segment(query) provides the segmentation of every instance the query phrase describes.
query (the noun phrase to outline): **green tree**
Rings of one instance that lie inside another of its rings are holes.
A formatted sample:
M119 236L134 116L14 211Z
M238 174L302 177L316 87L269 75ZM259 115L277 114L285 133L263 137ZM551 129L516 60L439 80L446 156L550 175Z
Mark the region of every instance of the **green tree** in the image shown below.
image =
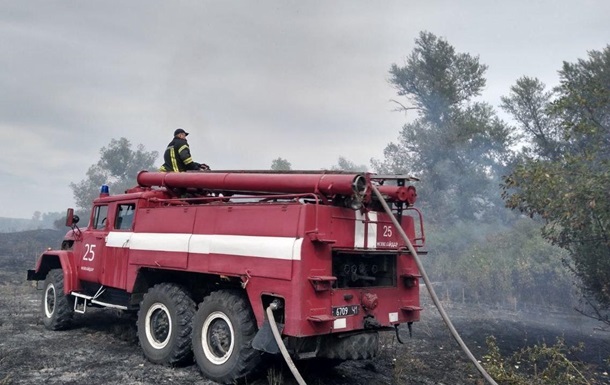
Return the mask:
M560 84L556 89L557 99L552 102L548 110L549 120L557 120L560 140L555 146L552 157L544 156L545 152L538 154L524 154L520 162L511 174L504 178L503 187L507 206L525 213L533 217L539 217L544 221L543 236L555 244L569 251L571 258L571 267L582 282L586 293L593 297L604 309L610 309L610 45L603 50L589 52L588 59L570 63L565 62L560 72Z
M380 173L394 172L421 176L422 181L419 185L421 206L425 209L429 220L441 222L486 218L495 219L504 211L497 186L509 158L509 146L513 140L507 127L488 104L472 101L480 93L486 82L484 74L487 67L479 62L479 58L463 53L458 53L447 41L428 32L422 32L415 42L416 46L403 67L392 64L390 71L390 82L398 91L398 95L406 97L408 106L400 103L402 110L415 110L418 117L403 126L397 143L391 143L385 148L383 161L373 160L373 167Z
M484 76L487 66L479 63L479 58L463 53L456 53L455 48L446 41L429 32L420 32L419 36L415 41L416 46L408 58L405 66L401 67L393 63L390 70L390 81L398 91L398 95L406 97L413 105L412 109L417 109L427 120L439 123L443 121L448 121L452 119L452 110L470 101L474 96L478 96L486 83Z
M511 87L509 96L501 98L502 102L501 108L513 116L518 125L520 134L518 138L524 145L523 154L542 158L554 159L561 154L561 134L557 120L549 111L552 99L552 91L546 91L544 83L535 78L522 77Z
M82 210L88 210L92 202L99 194L100 186L104 184L109 186L111 193L122 193L127 189L136 185L136 176L139 171L153 168L158 155L157 151L147 152L144 146L139 144L136 150L132 150L130 141L123 137L117 140L112 138L108 146L100 148L100 158L97 163L89 167L86 178L77 183L69 183L75 198L76 206Z
M287 171L291 170L291 163L287 160L280 157L278 157L272 161L271 168L271 170L278 171Z

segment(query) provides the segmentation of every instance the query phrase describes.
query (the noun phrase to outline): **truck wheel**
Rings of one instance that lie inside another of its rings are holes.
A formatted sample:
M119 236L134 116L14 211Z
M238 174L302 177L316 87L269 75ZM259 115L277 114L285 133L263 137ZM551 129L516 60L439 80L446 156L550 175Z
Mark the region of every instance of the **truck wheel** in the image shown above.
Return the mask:
M174 366L187 363L192 357L191 341L192 325L192 319L195 312L195 303L185 289L179 285L168 283L154 285L143 297L138 314L137 325L139 342L147 359L154 363Z
M251 344L257 330L255 317L247 300L239 291L219 290L206 297L200 305L193 321L193 349L196 361L203 374L210 379L220 383L231 384L244 378L248 375L253 374L261 362L262 358L261 352L253 348Z
M343 361L348 360L357 360L370 359L377 356L379 343L379 336L378 332L363 332L363 333L342 337L334 335L326 336L318 353L318 357L333 360Z
M44 290L42 296L42 308L43 322L45 327L50 330L62 330L68 327L74 314L73 303L70 297L64 294L63 270L59 269L53 269L48 273L44 282Z

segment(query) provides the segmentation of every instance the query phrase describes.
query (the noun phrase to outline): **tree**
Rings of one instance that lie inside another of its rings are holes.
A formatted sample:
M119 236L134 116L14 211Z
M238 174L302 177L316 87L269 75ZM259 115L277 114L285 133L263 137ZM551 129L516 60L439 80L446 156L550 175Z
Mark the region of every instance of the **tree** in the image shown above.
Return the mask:
M464 53L456 53L454 48L447 41L428 32L420 32L419 38L415 40L416 46L403 67L392 64L390 71L391 77L390 82L397 88L399 96L406 96L425 117L429 121L438 122L451 120L451 110L461 105L480 93L487 81L483 76L488 66L480 64L478 58Z
M136 176L139 171L153 168L158 155L157 151L147 152L144 146L139 144L136 151L132 150L130 141L123 137L118 140L112 139L107 147L100 148L100 160L95 164L89 167L86 178L77 183L69 183L74 195L77 207L83 210L87 210L91 205L92 201L99 195L100 186L104 184L108 185L111 192L121 193L127 189L136 185Z
M513 116L517 123L522 134L517 138L528 145L524 148L524 154L550 159L554 159L561 154L561 135L557 119L549 113L552 97L552 92L546 91L544 83L535 78L521 77L512 88L508 97L501 97L502 103L501 108Z
M492 108L487 104L473 101L480 93L486 82L484 74L487 67L479 63L479 59L468 54L458 53L447 41L428 32L422 32L415 42L416 46L403 67L393 64L390 70L390 82L398 91L398 95L406 97L409 105L398 104L405 110L416 110L417 116L415 120L404 125L397 143L390 143L384 150L384 160L372 160L374 168L381 173L392 172L419 175L422 180L419 184L421 206L425 208L428 218L433 221L443 222L481 218L497 218L504 210L497 186L509 158L509 147L513 139L507 126L499 120Z
M556 89L557 99L551 103L547 113L549 121L556 121L559 132L554 138L557 142L550 152L537 145L538 154L524 154L518 166L503 181L504 196L507 206L544 221L543 236L555 244L569 251L571 258L570 266L582 282L586 293L596 300L602 308L610 309L610 45L602 51L591 51L587 60L580 59L577 63L564 63L560 74L560 84ZM555 154L549 158L548 153Z
M349 171L364 172L368 169L366 165L358 165L344 157L340 156L338 159L338 162L336 166L332 166L330 170L345 171Z
M287 160L280 157L278 157L272 161L271 170L278 171L287 171L291 170L291 163Z
M43 228L52 229L58 229L63 230L65 227L66 212L48 212L42 214L42 220L41 218Z

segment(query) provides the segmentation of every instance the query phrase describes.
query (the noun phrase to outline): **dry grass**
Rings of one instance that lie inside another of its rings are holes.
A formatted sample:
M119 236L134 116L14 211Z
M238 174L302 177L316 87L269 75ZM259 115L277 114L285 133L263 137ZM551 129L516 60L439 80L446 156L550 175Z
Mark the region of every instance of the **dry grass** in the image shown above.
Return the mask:
M271 366L267 371L267 379L268 385L280 385L284 384L284 373L279 369L274 366Z

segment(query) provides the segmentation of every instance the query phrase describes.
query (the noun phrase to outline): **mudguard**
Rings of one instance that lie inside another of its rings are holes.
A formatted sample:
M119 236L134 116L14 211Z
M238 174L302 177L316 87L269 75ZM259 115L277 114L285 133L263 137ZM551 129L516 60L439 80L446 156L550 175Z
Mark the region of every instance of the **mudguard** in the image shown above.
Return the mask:
M38 259L35 270L28 270L27 275L27 280L34 281L40 281L45 279L48 272L53 269L61 268L64 276L64 293L68 294L78 289L78 281L76 273L76 267L74 263L74 256L72 250L50 250L43 253Z

